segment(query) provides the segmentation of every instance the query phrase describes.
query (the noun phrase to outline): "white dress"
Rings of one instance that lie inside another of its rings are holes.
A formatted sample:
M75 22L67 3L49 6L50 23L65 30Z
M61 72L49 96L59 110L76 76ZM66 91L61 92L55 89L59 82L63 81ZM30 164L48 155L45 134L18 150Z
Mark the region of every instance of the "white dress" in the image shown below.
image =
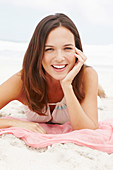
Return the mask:
M69 116L67 111L67 107L66 102L64 97L60 102L54 103L48 103L47 106L47 111L43 117L43 115L39 115L39 114L35 112L30 110L27 105L26 107L25 105L25 113L27 117L27 118L29 121L40 122L38 123L43 122L47 122L56 123L63 124L68 121L69 121ZM51 115L49 104L50 105L56 105Z

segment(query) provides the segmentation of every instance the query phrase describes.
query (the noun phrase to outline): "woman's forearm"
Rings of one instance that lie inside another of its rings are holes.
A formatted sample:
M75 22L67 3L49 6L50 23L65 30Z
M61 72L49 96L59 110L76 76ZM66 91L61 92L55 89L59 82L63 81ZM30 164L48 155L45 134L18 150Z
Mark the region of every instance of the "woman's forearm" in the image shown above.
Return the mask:
M0 129L5 128L13 127L14 120L10 119L0 119Z
M26 121L23 121L15 119L0 119L0 129L14 127L18 127L24 129L29 130L33 132L45 134L46 132L38 123Z
M73 130L86 129L84 128L92 129L96 129L97 127L93 121L93 120L90 119L86 113L85 113L80 104L74 93L72 86L71 85L69 86L63 86L64 95L66 100L68 112L71 125L72 125Z

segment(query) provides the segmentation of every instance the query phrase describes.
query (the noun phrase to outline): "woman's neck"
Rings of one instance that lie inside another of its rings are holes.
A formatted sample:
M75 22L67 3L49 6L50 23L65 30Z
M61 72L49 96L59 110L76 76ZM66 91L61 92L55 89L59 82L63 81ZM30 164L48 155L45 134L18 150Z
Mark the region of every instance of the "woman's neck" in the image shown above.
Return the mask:
M49 103L55 103L61 101L64 95L63 92L60 82L60 81L52 79L51 79L47 81L48 87L47 86L47 91Z

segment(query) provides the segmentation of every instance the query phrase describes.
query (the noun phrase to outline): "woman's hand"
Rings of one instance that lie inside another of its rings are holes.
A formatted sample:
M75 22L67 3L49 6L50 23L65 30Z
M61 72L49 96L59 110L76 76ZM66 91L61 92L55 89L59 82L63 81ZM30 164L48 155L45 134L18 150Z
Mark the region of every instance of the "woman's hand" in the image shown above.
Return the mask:
M9 120L11 128L12 127L17 127L32 131L33 132L39 133L46 134L46 132L38 123L23 121L14 119L10 119L12 120Z
M63 80L60 81L60 82L62 86L65 85L71 85L73 80L78 73L85 62L87 58L81 50L80 50L75 47L75 56L78 60L77 61L75 64L75 65L72 69Z

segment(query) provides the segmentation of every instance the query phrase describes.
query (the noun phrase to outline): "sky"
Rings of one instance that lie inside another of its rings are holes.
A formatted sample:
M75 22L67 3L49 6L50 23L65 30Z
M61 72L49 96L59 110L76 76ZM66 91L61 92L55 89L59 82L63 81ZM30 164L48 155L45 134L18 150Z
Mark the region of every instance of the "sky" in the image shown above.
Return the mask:
M84 44L100 45L104 45L113 44L113 0L0 0L0 40L6 41L23 42L29 42L31 38L35 28L39 21L44 17L48 15L53 14L60 12L60 13L64 13L70 17L73 21L77 27L80 34L81 39Z

